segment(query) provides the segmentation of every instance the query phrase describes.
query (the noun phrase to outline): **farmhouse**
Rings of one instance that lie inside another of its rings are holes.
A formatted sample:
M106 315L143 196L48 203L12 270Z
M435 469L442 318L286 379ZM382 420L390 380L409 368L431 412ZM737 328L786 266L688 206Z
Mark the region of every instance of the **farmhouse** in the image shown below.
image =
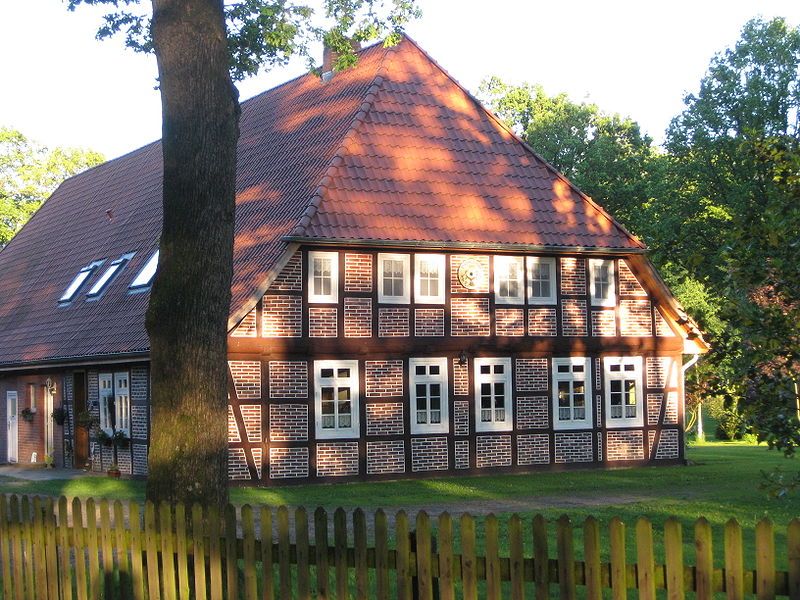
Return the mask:
M704 340L648 261L645 246L517 138L409 38L395 47L362 49L357 67L343 72L304 75L243 103L239 144L235 258L229 326L229 473L232 481L266 484L631 464L667 464L683 460L683 355L706 351ZM113 450L101 439L119 430L130 440L118 453L121 471L146 476L149 423L148 341L144 325L161 224L161 146L156 142L65 181L0 255L0 418L8 424L0 442L0 461L28 463L53 459L57 465L108 469Z

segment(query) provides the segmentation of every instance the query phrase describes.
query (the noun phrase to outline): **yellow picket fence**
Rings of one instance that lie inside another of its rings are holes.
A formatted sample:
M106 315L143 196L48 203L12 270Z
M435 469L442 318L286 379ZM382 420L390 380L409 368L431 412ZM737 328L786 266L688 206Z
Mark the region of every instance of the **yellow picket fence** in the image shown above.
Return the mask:
M597 598L683 599L688 593L701 600L723 593L730 600L755 596L760 600L782 596L800 599L800 520L791 521L787 531L788 571L777 571L773 525L765 519L755 527L755 569L744 568L743 529L732 519L724 529L724 548L713 548L711 525L700 518L693 528L694 565L685 561L682 526L676 519L667 519L663 531L663 564L655 562L653 526L643 518L634 526L635 551L626 550L625 523L614 518L605 529L593 517L585 520L579 537L567 516L552 523L537 515L527 527L516 514L502 524L492 514L482 519L482 536L474 517L464 514L456 522L446 513L433 520L423 511L411 522L402 510L391 519L380 509L368 518L363 510L333 512L332 524L326 511L264 507L212 508L144 504L143 520L139 504L130 504L18 496L0 496L0 557L3 598L16 600L173 599L368 599L498 599ZM582 540L581 561L576 558L575 538ZM555 539L555 548L548 547L548 539Z

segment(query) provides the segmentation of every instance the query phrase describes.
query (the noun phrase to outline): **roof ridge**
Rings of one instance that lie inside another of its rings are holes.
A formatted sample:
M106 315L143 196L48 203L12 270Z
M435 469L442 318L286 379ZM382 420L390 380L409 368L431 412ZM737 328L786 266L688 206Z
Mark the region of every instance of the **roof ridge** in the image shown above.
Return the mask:
M305 233L308 226L317 212L330 182L338 168L342 164L344 155L347 151L348 142L354 138L361 124L372 108L376 97L385 80L382 74L386 72L386 63L388 59L394 52L395 47L388 48L382 58L370 85L365 92L361 105L355 115L351 124L334 153L319 182L305 210L298 221L289 233L287 237L302 237Z
M405 38L451 81L476 105L484 112L504 131L520 144L558 178L565 183L612 224L642 248L646 248L646 244L628 230L595 201L581 190L557 169L540 155L524 140L496 115L486 107L436 60L409 35L403 34Z

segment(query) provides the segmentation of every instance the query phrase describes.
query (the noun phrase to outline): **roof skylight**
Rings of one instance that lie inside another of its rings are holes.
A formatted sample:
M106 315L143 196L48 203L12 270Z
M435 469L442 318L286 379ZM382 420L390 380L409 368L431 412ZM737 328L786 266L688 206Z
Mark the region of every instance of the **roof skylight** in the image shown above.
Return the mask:
M125 265L134 255L134 253L128 253L113 261L94 285L87 294L87 298L94 298L100 295L115 276L123 269Z
M149 258L147 262L137 275L128 288L132 290L143 288L150 285L157 269L159 256L159 250L155 250L157 251Z
M94 272L98 268L105 262L105 259L94 261L80 270L59 299L59 303L67 303L74 299L75 296L83 285Z

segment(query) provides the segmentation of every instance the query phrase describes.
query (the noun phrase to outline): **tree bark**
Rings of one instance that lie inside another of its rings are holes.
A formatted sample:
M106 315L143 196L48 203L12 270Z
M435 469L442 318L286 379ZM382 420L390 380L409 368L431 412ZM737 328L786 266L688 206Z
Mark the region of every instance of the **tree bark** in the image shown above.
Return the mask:
M163 112L163 224L160 246L159 268L152 289L146 323L150 340L152 408L147 495L150 500L223 505L228 501L227 460L227 323L229 312L234 230L236 158L239 114L238 93L230 78L223 0L153 0L152 35L157 59Z

